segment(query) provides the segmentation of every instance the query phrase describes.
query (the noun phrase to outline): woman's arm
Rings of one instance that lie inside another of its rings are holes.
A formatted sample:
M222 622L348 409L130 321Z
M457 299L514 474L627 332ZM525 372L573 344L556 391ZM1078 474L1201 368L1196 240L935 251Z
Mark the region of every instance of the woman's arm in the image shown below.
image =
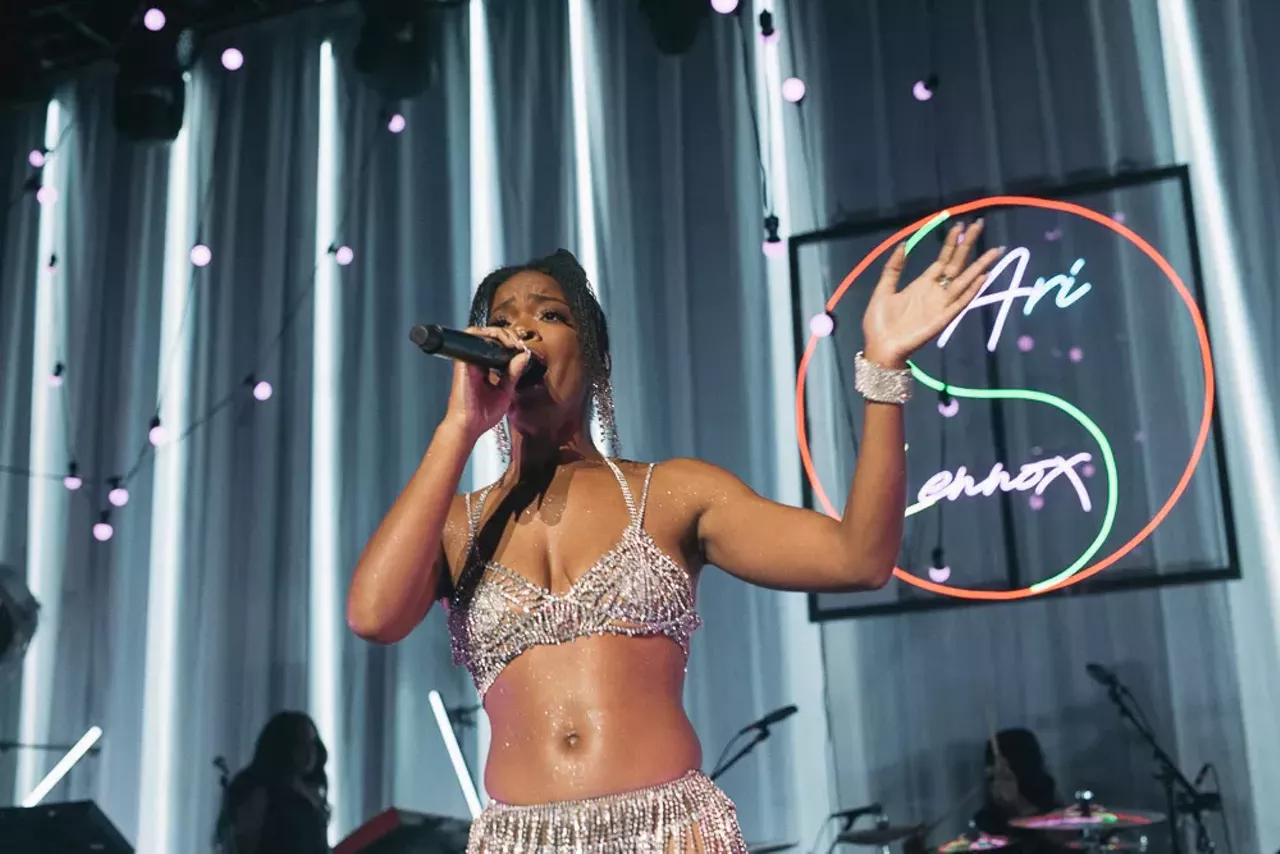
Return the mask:
M252 790L235 809L232 831L235 844L235 854L258 854L260 841L268 804L268 797L265 788L259 787Z
M881 587L890 579L901 541L905 496L905 446L902 405L867 400L859 456L842 519L837 520L815 512L781 505L759 496L729 472L703 463L680 461L676 475L687 478L688 499L697 514L697 536L706 561L757 585L790 590L856 590ZM899 292L896 286L905 263L905 247L900 245L888 262L869 303L863 322L866 360L884 370L903 370L909 355L940 332L978 293L985 271L1004 249L991 249L972 264L965 265L982 229L982 220L967 229L960 224L951 229L936 259L918 279Z
M446 564L444 544L446 525L457 501L458 487L475 438L464 428L445 422L440 425L417 471L368 542L358 562L348 595L347 616L348 626L360 637L380 643L394 643L406 636L424 618L436 596ZM459 507L456 516L465 516Z

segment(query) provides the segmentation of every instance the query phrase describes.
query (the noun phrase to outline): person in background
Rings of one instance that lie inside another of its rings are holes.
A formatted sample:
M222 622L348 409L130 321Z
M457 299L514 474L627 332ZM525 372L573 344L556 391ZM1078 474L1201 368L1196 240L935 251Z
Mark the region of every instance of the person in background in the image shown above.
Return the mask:
M327 829L330 811L326 802L327 780L325 769L327 752L311 719L301 712L285 711L272 717L260 733L251 763L233 778L225 793L215 836L220 854L328 854Z
M1041 747L1036 737L1030 730L1018 728L999 731L993 740L987 740L985 755L985 770L987 781L985 802L973 818L974 826L985 833L1002 836L1017 835L1018 831L1009 825L1009 819L1045 814L1061 805L1054 779L1048 772Z

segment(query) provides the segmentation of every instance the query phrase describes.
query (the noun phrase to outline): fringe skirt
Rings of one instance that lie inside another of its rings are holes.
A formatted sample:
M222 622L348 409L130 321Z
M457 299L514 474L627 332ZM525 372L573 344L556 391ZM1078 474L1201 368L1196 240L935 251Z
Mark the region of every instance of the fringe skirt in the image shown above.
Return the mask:
M691 771L677 780L632 792L589 799L525 806L492 802L472 824L467 854L649 854L746 854L747 849L732 801L708 778L698 771Z

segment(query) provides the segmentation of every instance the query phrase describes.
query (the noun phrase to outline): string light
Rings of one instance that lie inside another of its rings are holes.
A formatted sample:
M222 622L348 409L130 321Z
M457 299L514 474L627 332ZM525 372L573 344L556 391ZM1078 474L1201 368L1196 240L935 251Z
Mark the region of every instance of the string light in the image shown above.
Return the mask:
M212 256L211 250L208 246L198 242L191 250L190 257L192 264L198 267L205 267L211 262Z
M811 317L809 321L809 327L811 334L817 337L827 337L831 335L835 328L835 320L833 316L826 312L819 312Z
M781 93L783 98L790 103L799 103L805 96L807 90L804 81L797 77L789 77L781 83Z
M912 93L916 100L922 102L930 100L933 96L939 84L939 80L937 74L930 74L926 78L917 81L913 86Z
M103 511L100 516L98 522L94 524L92 531L94 538L102 543L108 541L114 536L114 529L109 520L110 516L108 511Z
M143 20L144 25L149 31L156 32L162 30L166 22L166 17L160 9L156 8L151 8L146 11Z
M761 40L767 45L771 45L777 42L779 35L777 30L774 25L774 19L772 14L769 10L765 10L760 13L758 20L759 20Z
M270 383L266 381L259 381L253 385L253 397L260 402L264 402L271 398L273 393L273 389Z
M403 115L396 113L391 116L388 122L388 128L391 133L399 134L406 128L406 120Z
M353 250L348 246L344 245L334 250L334 256L337 264L344 266L351 264L354 258Z
M779 220L776 215L770 214L764 219L764 227L766 234L762 247L763 253L770 258L780 258L786 254L786 248L778 233L779 225Z
M711 5L713 10L721 14L726 15L731 14L737 11L739 7L739 0L711 0Z
M36 192L36 196L37 202L43 205L49 205L53 204L57 201L58 195L56 188L46 185L39 188Z
M122 479L117 477L110 481L111 488L108 494L108 500L114 507L123 507L127 505L130 497L128 490L123 484Z
M36 169L43 168L46 162L46 152L42 149L33 149L28 156L28 161L31 166Z
M77 491L83 486L83 479L77 474L77 465L73 460L68 467L68 472L63 480L63 484L66 489L70 491Z
M149 440L152 445L156 447L160 447L168 441L168 434L158 415L151 419L149 427Z
M58 362L49 376L48 381L49 386L53 388L58 388L62 387L64 380L65 367L62 362Z
M225 49L221 56L221 61L224 68L230 71L235 71L240 69L244 63L244 58L243 53L238 49L233 47Z

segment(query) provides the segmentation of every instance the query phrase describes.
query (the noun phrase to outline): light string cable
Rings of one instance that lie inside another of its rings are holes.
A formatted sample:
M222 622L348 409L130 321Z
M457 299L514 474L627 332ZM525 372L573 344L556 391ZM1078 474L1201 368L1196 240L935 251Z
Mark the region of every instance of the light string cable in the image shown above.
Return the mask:
M246 379L238 382L164 444L172 444L184 441L243 395L247 378L256 377L257 369L274 353L294 324L302 308L313 292L319 264L331 262L318 257L286 311L277 332L256 353L252 369L246 375ZM377 138L385 123L380 117L369 133L356 174L349 177L343 192L343 213L334 236L335 245L344 231L352 212L351 198L356 188L363 184L376 149ZM89 475L81 478L84 485L124 487L136 478L147 461L154 458L154 446L145 439L132 465L123 475ZM201 208L196 230L197 241L203 232L211 200L218 141L215 135L214 148L210 158L209 175L204 184ZM0 463L0 473L31 478L62 480L66 473L38 472L25 467ZM197 271L192 270L183 319L184 326L190 313L195 293ZM344 106L348 116L343 125L348 127L355 107L350 97ZM161 367L163 377L174 355L170 351ZM152 415L159 413L162 401L159 394Z

